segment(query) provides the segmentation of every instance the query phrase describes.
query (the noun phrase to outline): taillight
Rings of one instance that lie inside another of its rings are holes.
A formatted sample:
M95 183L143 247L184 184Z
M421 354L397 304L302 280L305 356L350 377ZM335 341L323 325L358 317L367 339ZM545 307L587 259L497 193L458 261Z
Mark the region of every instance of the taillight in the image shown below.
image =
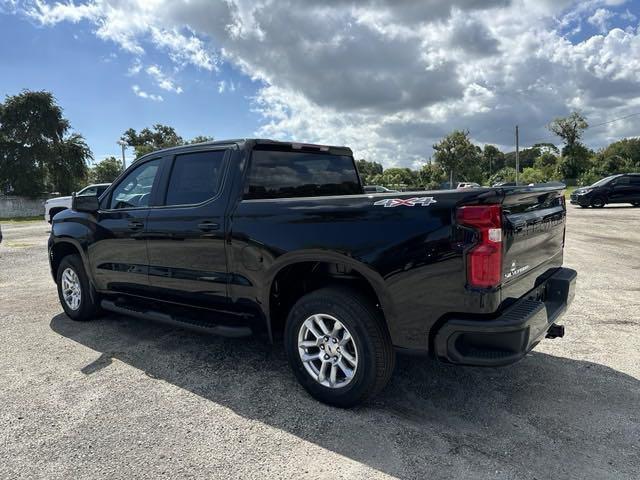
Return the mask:
M473 205L458 207L456 216L458 224L475 229L479 235L479 242L471 248L467 255L467 278L468 284L474 287L486 288L496 286L500 283L502 274L502 205Z

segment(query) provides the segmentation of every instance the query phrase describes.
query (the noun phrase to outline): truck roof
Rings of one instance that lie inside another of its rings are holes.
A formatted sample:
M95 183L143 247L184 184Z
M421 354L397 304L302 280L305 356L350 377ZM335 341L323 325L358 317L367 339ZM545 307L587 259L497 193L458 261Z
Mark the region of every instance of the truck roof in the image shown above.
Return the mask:
M347 146L324 145L289 141L278 141L269 139L249 138L238 138L234 139L217 140L171 147L159 150L147 154L140 158L144 158L161 153L179 152L179 151L201 146L212 146L236 144L241 148L246 147L252 148L258 145L281 147L287 149L307 151L325 151L332 154L339 155L352 155L352 150Z

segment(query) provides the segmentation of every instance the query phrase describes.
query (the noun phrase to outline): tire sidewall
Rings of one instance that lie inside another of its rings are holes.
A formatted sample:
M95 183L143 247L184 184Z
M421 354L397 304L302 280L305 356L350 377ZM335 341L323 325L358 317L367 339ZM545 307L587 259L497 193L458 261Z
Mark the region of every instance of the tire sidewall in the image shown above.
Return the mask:
M593 198L591 202L592 207L597 208L602 208L605 206L606 202L605 198L599 196L594 198ZM599 205L598 202L601 202Z
M62 259L58 268L56 279L57 279L57 289L60 302L66 314L74 320L87 320L93 313L94 306L91 298L90 287L81 259L76 255L71 255ZM80 305L78 309L74 310L69 307L64 299L62 288L62 274L68 268L72 269L78 277L80 283L81 295Z
M353 405L366 395L368 387L375 381L375 364L374 347L364 325L358 319L357 313L347 305L336 302L330 302L329 298L315 297L296 304L289 315L285 331L285 348L288 359L296 377L305 389L313 396L326 403L341 407ZM346 386L339 388L331 388L321 385L309 375L300 358L297 345L299 330L306 319L315 314L322 313L331 315L340 321L350 332L358 353L358 365L353 379Z

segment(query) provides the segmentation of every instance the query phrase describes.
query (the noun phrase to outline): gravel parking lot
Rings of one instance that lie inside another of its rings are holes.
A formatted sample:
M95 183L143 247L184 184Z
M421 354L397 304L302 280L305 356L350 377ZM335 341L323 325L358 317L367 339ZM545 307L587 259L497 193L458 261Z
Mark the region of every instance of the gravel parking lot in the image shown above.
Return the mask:
M610 207L598 210L569 207L566 265L579 271L576 300L562 322L568 327L565 339L547 340L520 364L500 369L447 367L425 358L401 358L390 385L374 402L349 411L324 406L308 397L290 373L280 344L272 346L255 339L233 340L207 336L112 314L87 324L71 322L62 312L48 268L46 250L48 225L43 222L4 224L0 259L0 479L27 478L280 478L555 479L639 479L640 471L640 208Z

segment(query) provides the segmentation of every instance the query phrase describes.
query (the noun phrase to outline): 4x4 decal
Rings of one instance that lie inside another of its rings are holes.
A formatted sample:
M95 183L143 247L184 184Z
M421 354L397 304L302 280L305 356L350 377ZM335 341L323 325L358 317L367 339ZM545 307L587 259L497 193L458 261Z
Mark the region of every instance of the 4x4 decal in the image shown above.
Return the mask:
M412 207L417 205L424 206L428 206L434 203L437 203L434 197L415 197L407 199L386 199L377 201L372 205L381 205L385 207L409 206Z

